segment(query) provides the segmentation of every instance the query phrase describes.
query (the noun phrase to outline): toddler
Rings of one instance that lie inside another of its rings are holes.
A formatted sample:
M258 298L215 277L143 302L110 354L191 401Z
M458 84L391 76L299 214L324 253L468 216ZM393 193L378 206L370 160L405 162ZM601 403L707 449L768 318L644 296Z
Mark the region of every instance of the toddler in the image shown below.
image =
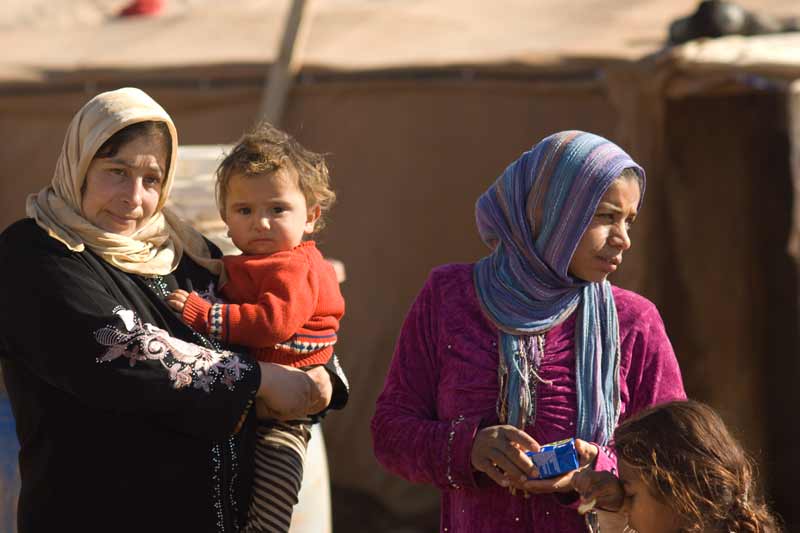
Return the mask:
M241 139L217 170L217 202L229 236L243 254L223 257L225 274L220 281L221 292L228 303L210 303L194 292L176 291L168 297L168 302L192 328L228 344L244 346L259 360L306 369L327 363L332 356L344 304L334 269L322 256L313 241L303 239L323 227L321 215L329 209L335 199L323 156L307 150L290 136L265 122ZM245 531L288 532L293 506L297 503L311 419L285 422L271 420L259 422L253 498Z

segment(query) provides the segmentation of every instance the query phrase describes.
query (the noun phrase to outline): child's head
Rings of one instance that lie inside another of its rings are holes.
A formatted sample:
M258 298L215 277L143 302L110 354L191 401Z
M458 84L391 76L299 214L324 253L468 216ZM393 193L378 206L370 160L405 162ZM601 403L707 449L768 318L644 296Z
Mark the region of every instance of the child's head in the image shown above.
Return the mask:
M216 195L221 216L228 226L230 236L236 246L246 254L269 254L290 249L300 244L304 236L323 228L322 214L328 210L335 200L335 194L330 188L328 170L323 156L306 149L288 134L263 121L251 131L245 134L222 162L217 171Z
M706 405L691 400L664 404L645 411L621 424L615 432L614 441L619 460L620 476L625 488L629 525L640 533L683 532L739 532L768 533L780 530L758 494L752 463L716 413Z

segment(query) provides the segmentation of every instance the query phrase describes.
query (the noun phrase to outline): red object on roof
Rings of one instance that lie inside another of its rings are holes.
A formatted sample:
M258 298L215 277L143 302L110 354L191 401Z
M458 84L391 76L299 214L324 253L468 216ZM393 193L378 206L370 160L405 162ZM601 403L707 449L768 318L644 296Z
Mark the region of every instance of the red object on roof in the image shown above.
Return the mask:
M134 0L124 8L123 8L119 14L120 17L135 16L148 16L160 14L164 7L164 0Z

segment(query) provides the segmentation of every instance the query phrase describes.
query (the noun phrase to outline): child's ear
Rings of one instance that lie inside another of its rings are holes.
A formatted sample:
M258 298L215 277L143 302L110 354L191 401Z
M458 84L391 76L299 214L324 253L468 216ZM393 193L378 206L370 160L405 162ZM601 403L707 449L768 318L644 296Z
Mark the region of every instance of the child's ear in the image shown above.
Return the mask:
M321 215L321 209L319 205L315 205L315 206L308 208L307 221L305 225L304 231L306 234L310 234L314 232L315 225L317 221Z

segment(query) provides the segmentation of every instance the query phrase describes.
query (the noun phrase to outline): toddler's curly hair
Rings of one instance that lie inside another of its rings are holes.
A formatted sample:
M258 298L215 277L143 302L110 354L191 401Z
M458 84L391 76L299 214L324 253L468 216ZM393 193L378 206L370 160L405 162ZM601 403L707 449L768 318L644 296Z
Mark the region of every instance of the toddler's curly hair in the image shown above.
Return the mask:
M336 195L330 186L329 172L324 155L307 149L292 136L263 120L241 137L233 149L225 157L216 171L216 198L221 217L225 219L225 205L229 184L233 176L256 177L268 175L282 169L296 171L298 185L304 196L309 207L319 206L322 213L315 226L315 232L321 230L325 224L324 215L335 202Z

